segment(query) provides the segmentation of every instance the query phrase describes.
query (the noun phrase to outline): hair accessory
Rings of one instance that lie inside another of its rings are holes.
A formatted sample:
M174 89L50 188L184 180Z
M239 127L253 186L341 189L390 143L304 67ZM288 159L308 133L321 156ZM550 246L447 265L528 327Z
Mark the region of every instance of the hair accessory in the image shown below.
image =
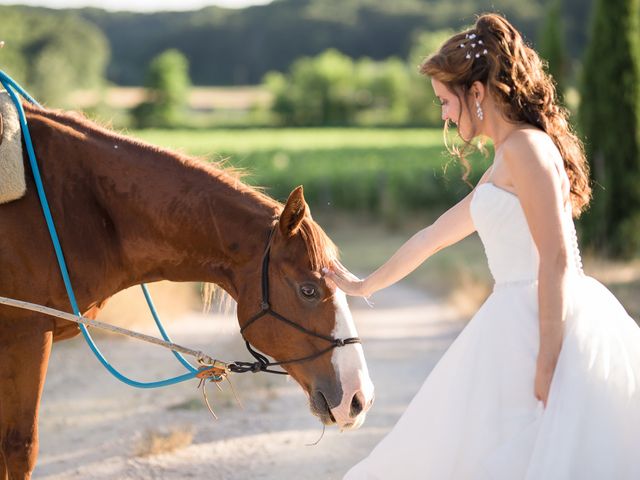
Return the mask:
M466 59L470 59L473 57L478 58L482 55L486 55L488 52L486 48L478 52L474 52L475 48L480 45L484 45L483 40L478 37L475 33L466 33L465 38L472 42L465 56ZM464 48L467 42L463 42L459 44L459 48Z

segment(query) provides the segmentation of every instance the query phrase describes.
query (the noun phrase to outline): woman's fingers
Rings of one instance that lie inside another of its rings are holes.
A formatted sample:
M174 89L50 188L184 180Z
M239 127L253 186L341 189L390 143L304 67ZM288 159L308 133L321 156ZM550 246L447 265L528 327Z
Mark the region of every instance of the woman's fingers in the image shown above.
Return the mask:
M339 288L344 292L351 295L359 295L359 289L361 285L361 280L351 274L351 278L347 277L344 273L328 268L323 268L322 272L325 277L329 279Z
M353 281L353 279L349 278L339 271L337 272L330 269L327 269L326 273L325 271L325 276L335 281L338 281L342 283Z
M345 267L339 262L335 261L333 266L334 270L337 274L341 275L342 278L352 281L360 281L360 278L355 275L352 273Z
M346 267L339 262L336 262L336 266L338 270L346 276L349 277L357 278L354 274L349 271Z
M340 262L336 260L333 263L333 267L337 270L344 272L346 272L348 271L344 265Z
M346 284L345 279L342 278L340 274L334 272L334 271L327 269L323 269L324 277L325 277L329 279L337 285L341 290L345 291L346 289L345 282Z

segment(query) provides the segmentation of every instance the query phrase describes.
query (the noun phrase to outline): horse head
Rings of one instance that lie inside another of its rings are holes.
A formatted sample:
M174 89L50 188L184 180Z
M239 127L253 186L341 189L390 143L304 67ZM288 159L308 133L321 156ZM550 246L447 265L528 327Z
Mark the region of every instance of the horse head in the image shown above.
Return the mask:
M268 240L266 239L264 256L253 264L238 297L238 319L245 338L252 346L272 357L301 385L309 399L311 412L319 417L325 425L336 423L342 429L357 428L363 423L366 413L373 401L373 387L345 294L323 278L320 270L337 257L337 249L320 227L312 219L303 196L302 187L298 187L290 195L279 217L275 220Z

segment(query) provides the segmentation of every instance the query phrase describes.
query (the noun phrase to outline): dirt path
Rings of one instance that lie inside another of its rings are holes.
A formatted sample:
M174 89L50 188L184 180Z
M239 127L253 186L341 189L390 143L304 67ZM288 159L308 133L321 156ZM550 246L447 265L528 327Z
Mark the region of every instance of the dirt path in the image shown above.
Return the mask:
M209 387L210 400L220 419L212 421L193 382L157 390L139 390L120 384L103 370L80 338L55 345L43 397L40 425L41 444L39 462L33 478L48 479L174 479L192 478L233 480L240 479L340 479L349 466L363 458L392 426L442 354L464 325L455 311L412 289L396 286L376 294L374 309L358 299L353 300L352 307L376 391L376 401L362 428L356 431L341 433L335 428L328 428L318 446L305 446L319 439L322 429L320 423L309 412L305 395L297 384L283 377L247 374L235 377L235 385L245 406L244 411L237 407L227 386L221 394L213 386ZM235 320L231 316L194 314L172 323L170 329L175 341L211 352L227 359L247 359ZM169 352L121 339L102 337L99 341L101 348L114 364L137 379L154 379L181 371ZM166 437L169 431L174 431L170 441L182 446L169 453L143 455L152 450L149 439Z

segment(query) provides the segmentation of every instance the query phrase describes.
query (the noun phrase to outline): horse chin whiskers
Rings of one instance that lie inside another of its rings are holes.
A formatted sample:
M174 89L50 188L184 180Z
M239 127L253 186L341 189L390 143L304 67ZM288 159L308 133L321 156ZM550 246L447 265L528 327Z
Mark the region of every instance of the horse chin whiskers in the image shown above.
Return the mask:
M337 423L335 418L332 412L324 395L322 392L316 391L309 395L309 402L311 413L316 416L319 417L323 424L327 425L331 425Z
M318 417L323 424L329 426L337 424L337 423L334 416L333 415L330 411L328 413L322 412L315 410L312 407L311 411L313 415Z

